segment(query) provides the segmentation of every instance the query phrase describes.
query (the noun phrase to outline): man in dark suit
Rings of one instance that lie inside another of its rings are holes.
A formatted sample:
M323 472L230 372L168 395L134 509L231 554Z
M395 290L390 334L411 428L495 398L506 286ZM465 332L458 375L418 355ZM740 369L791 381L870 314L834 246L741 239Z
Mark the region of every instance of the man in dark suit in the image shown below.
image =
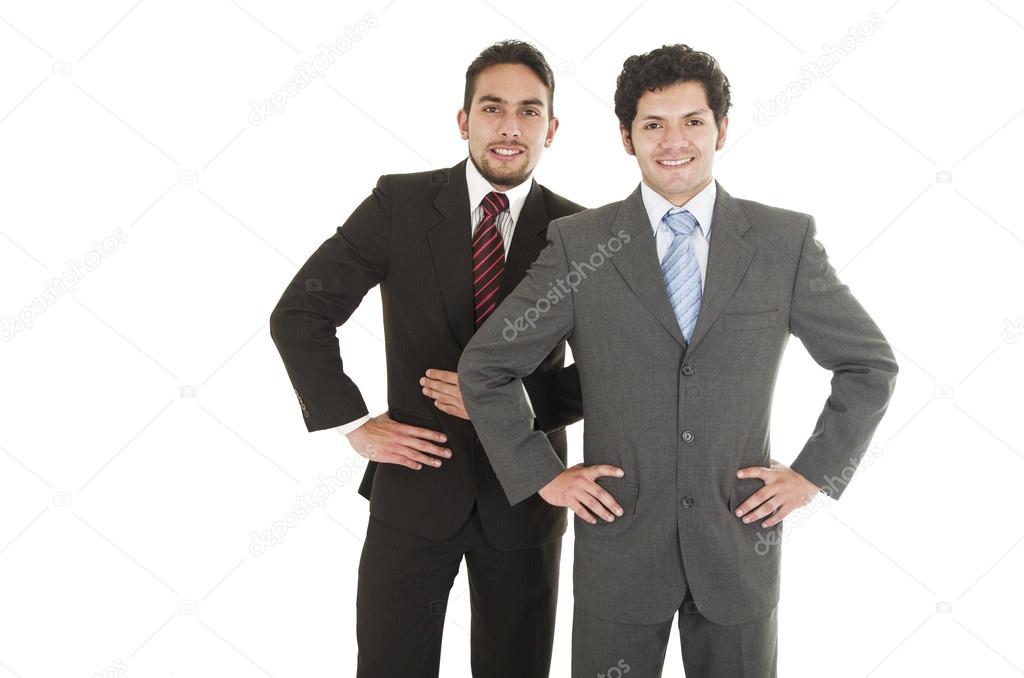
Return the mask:
M473 676L530 678L548 676L554 629L561 537L566 527L565 511L536 497L510 507L463 407L455 370L463 348L476 330L517 283L545 245L548 222L583 209L531 180L532 171L557 131L558 121L553 115L553 75L543 56L529 44L510 40L485 49L467 70L464 102L457 124L469 147L469 158L447 170L382 176L371 194L308 260L285 291L271 317L271 333L295 390L308 431L339 428L358 452L371 459L359 492L370 500L370 517L359 568L357 601L358 677L437 676L447 596L465 556L472 607L471 647ZM380 284L387 351L388 412L371 418L357 387L344 371L335 329L349 318L367 291ZM564 342L558 342L523 382L533 410L532 429L542 431L564 462L566 454L565 426L582 418L576 367L564 367Z

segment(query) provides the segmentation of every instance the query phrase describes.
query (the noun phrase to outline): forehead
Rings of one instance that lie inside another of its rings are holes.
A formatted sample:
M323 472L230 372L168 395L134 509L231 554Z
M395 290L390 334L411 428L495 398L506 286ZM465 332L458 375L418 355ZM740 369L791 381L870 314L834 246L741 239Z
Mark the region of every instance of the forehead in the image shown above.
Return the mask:
M529 99L538 99L545 104L547 100L548 90L544 83L532 69L522 64L497 64L486 68L477 75L473 97L474 101L478 101L483 97L496 97L511 102L517 102Z
M695 110L701 108L709 108L706 93L702 84L695 81L689 81L676 83L651 91L645 90L638 101L638 113L650 110L683 107L689 110Z

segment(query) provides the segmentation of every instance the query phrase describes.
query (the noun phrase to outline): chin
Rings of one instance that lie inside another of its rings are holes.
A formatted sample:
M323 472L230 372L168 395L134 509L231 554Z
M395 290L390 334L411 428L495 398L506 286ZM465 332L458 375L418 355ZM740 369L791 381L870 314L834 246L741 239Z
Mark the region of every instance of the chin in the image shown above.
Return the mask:
M489 164L485 164L482 168L481 174L492 184L507 185L517 185L523 182L530 175L531 169L527 163L516 167L508 167L496 168Z

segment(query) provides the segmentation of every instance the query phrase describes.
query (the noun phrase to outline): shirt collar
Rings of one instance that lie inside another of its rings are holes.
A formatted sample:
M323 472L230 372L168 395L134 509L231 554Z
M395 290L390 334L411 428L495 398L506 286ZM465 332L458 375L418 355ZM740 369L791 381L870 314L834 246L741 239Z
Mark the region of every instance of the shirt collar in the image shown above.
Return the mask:
M480 173L471 159L466 160L466 175L468 194L471 213L477 209L485 196L490 192L495 190L490 184ZM517 223L518 217L525 203L527 197L532 187L532 175L518 185L504 192L509 200L509 211L513 223Z
M709 238L716 195L716 183L713 178L710 183L683 205L697 220L702 233L705 239ZM678 208L649 186L642 179L641 184L641 193L644 206L648 214L653 231L655 235L667 211Z

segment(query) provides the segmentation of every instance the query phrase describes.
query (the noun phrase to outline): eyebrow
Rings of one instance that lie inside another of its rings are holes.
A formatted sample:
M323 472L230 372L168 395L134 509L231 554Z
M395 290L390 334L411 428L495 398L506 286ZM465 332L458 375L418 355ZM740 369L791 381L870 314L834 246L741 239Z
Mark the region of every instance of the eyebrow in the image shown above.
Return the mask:
M523 106L533 106L544 107L544 103L541 99L533 98L525 99L518 102L518 105ZM494 95L483 95L479 97L479 102L491 102L504 104L509 103L502 98Z
M701 108L685 114L679 117L687 118L699 115L705 115L710 113L709 109ZM656 120L663 120L664 116L653 114L647 114L640 116L640 119L645 120L653 119Z

